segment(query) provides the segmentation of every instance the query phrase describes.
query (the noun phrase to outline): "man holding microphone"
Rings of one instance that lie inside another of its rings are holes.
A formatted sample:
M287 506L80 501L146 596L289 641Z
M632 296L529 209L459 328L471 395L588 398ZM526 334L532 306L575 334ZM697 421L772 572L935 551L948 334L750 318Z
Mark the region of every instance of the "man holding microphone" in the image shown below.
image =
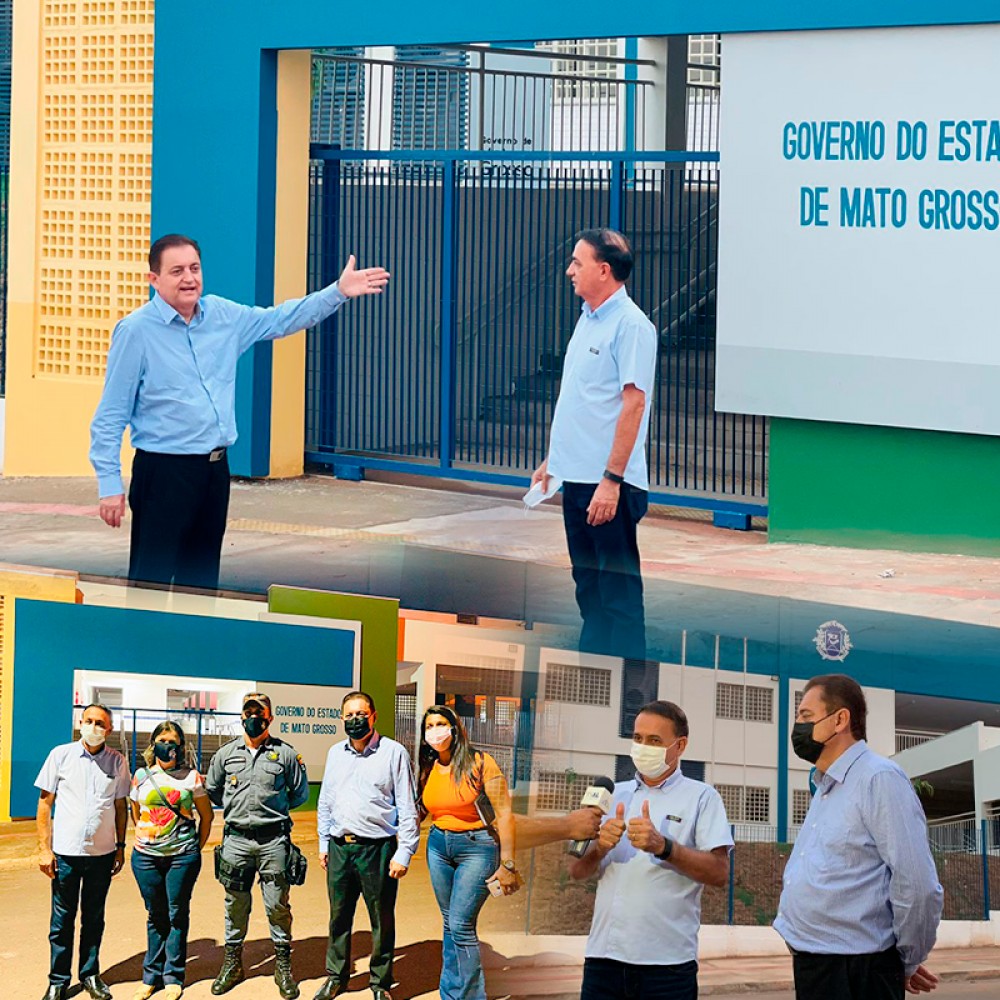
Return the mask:
M570 876L581 879L598 873L599 879L594 916L587 944L581 1000L617 1000L626 995L639 1000L668 996L673 1000L694 1000L697 996L697 942L702 884L723 886L727 881L732 837L721 799L712 787L684 776L678 767L688 742L688 723L684 711L669 701L653 701L642 708L636 717L631 754L638 772L632 780L616 783L609 817L583 857L569 863Z

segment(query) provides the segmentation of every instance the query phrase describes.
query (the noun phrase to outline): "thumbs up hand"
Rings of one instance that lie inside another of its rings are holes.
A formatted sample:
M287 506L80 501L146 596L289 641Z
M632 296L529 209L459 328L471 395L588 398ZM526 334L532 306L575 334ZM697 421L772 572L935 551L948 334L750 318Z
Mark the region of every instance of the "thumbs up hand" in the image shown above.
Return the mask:
M619 802L614 817L607 819L602 826L598 840L598 848L602 854L606 854L615 848L621 839L625 831L625 805Z
M665 847L665 839L650 820L649 799L643 801L640 817L635 817L628 822L627 835L630 842L634 848L653 854L663 851Z

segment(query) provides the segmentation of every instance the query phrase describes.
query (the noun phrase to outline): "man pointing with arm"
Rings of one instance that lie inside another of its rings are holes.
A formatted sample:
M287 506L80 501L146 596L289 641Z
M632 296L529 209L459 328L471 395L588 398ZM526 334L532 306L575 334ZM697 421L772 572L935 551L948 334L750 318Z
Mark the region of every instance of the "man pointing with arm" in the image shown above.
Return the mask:
M136 449L128 498L132 513L131 548L128 575L130 580L216 589L229 500L228 448L236 442L235 387L238 358L258 342L280 338L322 322L349 298L382 292L390 277L382 267L357 270L353 255L335 285L272 308L248 306L203 293L200 247L188 236L173 234L159 238L150 248L148 280L154 291L153 299L117 323L109 351L105 387L91 426L91 461L98 476L101 518L111 527L121 526L126 500L120 465L121 438L127 426Z

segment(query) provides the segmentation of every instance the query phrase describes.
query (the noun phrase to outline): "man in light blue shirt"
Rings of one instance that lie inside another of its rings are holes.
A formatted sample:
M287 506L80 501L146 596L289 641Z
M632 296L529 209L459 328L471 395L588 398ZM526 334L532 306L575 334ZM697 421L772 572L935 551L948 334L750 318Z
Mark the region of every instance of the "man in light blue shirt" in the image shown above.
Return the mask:
M712 787L682 775L679 762L688 744L689 727L685 712L673 702L657 701L645 705L636 717L631 754L638 772L633 780L617 783L609 813L599 836L582 858L570 862L569 871L574 879L599 874L594 916L587 943L581 1000L619 1000L623 997L693 1000L697 997L697 956L702 886L727 884L732 834L719 793Z
M258 342L287 336L325 320L349 298L383 291L390 275L380 267L357 270L353 255L335 285L272 308L248 307L213 295L204 296L200 248L192 238L173 233L157 240L150 249L148 279L154 291L153 299L117 323L109 350L105 387L91 426L91 461L98 476L101 518L111 527L120 527L124 515L125 494L120 465L122 435L128 426L135 451L129 495L132 518L129 580L216 589L229 500L229 470L226 450L236 441L235 388L238 357Z
M651 399L656 377L657 336L654 325L630 299L624 287L635 261L625 235L605 228L580 232L567 273L577 295L583 299L582 313L567 348L559 396L552 421L548 457L532 475L532 486L540 482L545 493L562 482L564 522L578 604L583 621L579 644L581 651L640 659L646 656L643 594L636 529L648 506L646 445Z
M817 766L817 788L786 868L775 928L791 949L798 1000L899 1000L907 993L931 992L939 981L923 964L932 949L943 908L943 894L928 843L925 816L909 780L898 765L874 753L866 744L867 704L860 684L844 674L817 676L807 683L791 735L795 754Z
M372 697L356 690L344 697L341 715L348 738L329 750L317 810L320 864L327 872L331 913L326 965L328 978L315 995L315 1000L329 1000L346 991L351 974L351 930L359 894L364 896L372 927L370 983L376 1000L391 1000L392 968L395 937L394 910L399 879L405 876L419 842L419 827L411 763L404 747L374 730L377 714Z

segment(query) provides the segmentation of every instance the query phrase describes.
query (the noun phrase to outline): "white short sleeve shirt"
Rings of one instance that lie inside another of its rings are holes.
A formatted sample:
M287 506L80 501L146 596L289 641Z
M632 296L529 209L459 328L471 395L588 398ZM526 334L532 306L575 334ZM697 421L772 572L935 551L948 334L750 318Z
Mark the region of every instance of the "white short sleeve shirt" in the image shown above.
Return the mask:
M700 924L702 885L645 851L638 851L624 835L618 845L602 859L593 921L585 952L587 957L611 959L633 965L677 965L696 959ZM614 817L619 803L625 803L625 821L641 816L643 802L648 800L651 820L661 834L681 845L702 851L734 846L731 831L719 793L711 786L684 776L678 769L657 787L646 786L640 779L617 783L608 815Z
M593 311L586 303L567 348L559 396L552 421L547 472L559 480L580 483L600 483L611 450L623 400L622 391L630 383L645 393L645 409L635 444L624 473L625 482L644 490L649 488L646 454L646 443L651 402L656 376L657 339L656 328L622 288Z
M53 819L52 849L55 854L69 856L102 856L116 850L115 800L128 798L130 791L130 773L124 757L119 751L106 747L92 755L81 741L55 747L49 754L35 782L37 789L55 794L55 811Z

